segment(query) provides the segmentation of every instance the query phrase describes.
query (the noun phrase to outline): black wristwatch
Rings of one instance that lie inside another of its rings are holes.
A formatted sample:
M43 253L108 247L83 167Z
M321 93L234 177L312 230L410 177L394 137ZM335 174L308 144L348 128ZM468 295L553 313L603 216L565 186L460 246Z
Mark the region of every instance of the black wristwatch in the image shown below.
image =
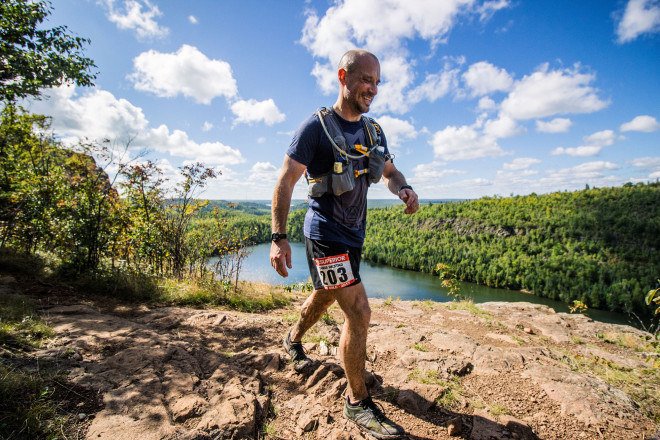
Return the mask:
M287 235L285 234L274 232L271 234L271 238L273 242L277 242L282 239L286 239L287 237Z
M413 190L412 186L408 185L404 185L399 188L398 193L399 193L404 189L408 189Z

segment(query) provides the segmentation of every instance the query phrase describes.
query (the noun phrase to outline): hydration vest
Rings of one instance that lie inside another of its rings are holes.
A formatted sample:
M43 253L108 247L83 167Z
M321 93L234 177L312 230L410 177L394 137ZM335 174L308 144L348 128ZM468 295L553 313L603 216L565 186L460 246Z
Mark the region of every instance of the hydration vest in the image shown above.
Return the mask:
M355 151L359 154L350 154L351 148L347 144L343 131L334 112L322 106L316 113L325 133L334 149L335 157L333 168L326 173L316 176L311 176L306 172L305 176L308 182L308 195L312 197L319 197L327 193L331 193L337 196L353 189L357 178L363 174L369 174L369 184L378 182L381 178L386 161L391 157L385 154L384 149L381 145L381 129L374 119L362 115L361 119L364 129L367 146ZM365 169L355 170L351 159L360 159L364 157L368 160Z

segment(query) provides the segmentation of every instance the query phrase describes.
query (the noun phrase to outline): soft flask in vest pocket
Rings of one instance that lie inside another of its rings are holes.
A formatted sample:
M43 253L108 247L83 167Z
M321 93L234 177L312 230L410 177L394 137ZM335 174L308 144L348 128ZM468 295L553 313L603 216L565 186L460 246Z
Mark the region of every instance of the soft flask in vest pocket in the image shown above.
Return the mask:
M353 167L351 159L346 161L335 162L335 166L332 173L332 191L335 196L339 196L345 192L353 190L355 183L355 179Z

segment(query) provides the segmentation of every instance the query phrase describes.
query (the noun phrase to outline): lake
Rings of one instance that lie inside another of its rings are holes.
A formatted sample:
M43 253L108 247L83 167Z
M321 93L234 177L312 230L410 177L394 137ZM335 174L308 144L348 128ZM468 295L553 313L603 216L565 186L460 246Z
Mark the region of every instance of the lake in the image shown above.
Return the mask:
M438 302L449 302L454 299L447 295L447 289L441 286L442 280L435 276L425 273L404 270L380 265L376 265L363 261L360 269L361 277L369 297L378 298L398 297L402 300L430 300ZM246 259L240 276L241 280L266 283L274 285L288 285L309 280L309 272L305 254L305 246L301 243L291 243L293 256L292 261L293 268L289 270L289 275L286 279L278 275L270 265L269 255L270 243L253 246L250 254ZM546 305L558 312L570 312L566 303L536 296L519 291L492 288L472 283L461 282L461 295L478 303L493 301L517 302L522 301ZM588 310L587 315L596 320L611 323L633 325L624 314L592 309Z

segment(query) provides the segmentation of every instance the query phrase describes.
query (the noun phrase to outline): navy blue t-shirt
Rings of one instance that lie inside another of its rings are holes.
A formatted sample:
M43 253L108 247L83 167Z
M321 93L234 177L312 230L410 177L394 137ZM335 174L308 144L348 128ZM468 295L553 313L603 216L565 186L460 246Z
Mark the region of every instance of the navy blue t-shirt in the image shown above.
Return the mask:
M355 247L361 247L364 241L366 226L366 203L369 184L369 174L360 174L356 180L354 189L339 196L329 193L319 197L309 197L309 208L305 216L304 229L305 236L312 239L337 241ZM300 125L287 152L288 156L307 167L307 173L313 177L328 173L333 169L336 153L323 129L317 115L313 114ZM367 146L363 123L359 121L355 122L344 120L335 113L346 138L347 144L351 149L350 154L356 155L355 146ZM362 170L367 167L368 159L364 157L359 159L352 159L354 170ZM384 134L381 134L381 144L385 149L385 153L389 155Z

